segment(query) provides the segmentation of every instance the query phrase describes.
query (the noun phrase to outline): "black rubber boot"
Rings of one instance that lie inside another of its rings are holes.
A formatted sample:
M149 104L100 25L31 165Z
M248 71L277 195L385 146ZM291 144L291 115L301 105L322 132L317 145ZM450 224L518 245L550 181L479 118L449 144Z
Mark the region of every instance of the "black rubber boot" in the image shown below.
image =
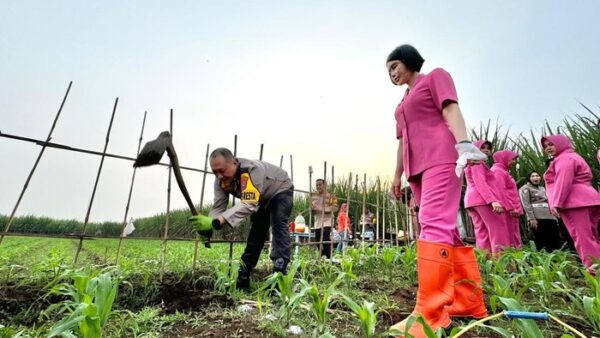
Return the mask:
M245 290L249 288L250 284L250 273L244 268L246 267L240 267L238 271L238 275L236 284L236 288L240 290Z
M273 273L280 272L284 275L288 274L287 273L287 262L282 258L277 258L273 263Z

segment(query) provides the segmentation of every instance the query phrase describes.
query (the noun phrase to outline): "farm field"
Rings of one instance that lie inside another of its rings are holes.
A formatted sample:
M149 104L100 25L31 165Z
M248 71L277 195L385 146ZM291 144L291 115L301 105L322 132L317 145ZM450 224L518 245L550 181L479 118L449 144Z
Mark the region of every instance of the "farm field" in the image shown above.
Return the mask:
M377 337L394 336L387 328L411 312L414 306L416 287L416 256L414 245L396 247L366 246L351 248L332 262L317 259L315 251L303 246L298 258L291 263L289 276L271 275L266 251L254 273L250 292L240 292L235 289L236 270L243 244L233 245L233 260L229 261L229 245L215 243L211 249L199 248L196 269L192 271L194 241L169 241L167 259L161 274L162 240L125 240L119 264L115 266L118 239L86 240L76 268L72 263L79 240L8 236L0 249L0 337L42 337L51 336L74 337ZM485 299L490 315L507 310L546 311L588 337L600 336L600 276L592 277L578 263L575 255L566 251L538 252L531 245L523 250L508 250L498 259L488 259L477 253L484 283ZM511 320L501 317L473 327L461 337L573 337L578 336L554 321ZM437 332L436 337L454 336L472 321L455 319L452 329Z

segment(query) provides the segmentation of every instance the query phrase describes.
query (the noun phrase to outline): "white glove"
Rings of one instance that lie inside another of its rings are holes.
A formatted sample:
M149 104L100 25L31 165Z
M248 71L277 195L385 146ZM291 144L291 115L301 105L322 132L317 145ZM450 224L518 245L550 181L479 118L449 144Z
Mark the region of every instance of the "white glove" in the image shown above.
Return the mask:
M469 142L470 143L459 143L455 145L455 149L457 150L458 154L458 158L456 162L456 166L455 171L457 177L461 177L463 171L469 160L474 160L479 161L486 160L487 156L482 152L476 146Z

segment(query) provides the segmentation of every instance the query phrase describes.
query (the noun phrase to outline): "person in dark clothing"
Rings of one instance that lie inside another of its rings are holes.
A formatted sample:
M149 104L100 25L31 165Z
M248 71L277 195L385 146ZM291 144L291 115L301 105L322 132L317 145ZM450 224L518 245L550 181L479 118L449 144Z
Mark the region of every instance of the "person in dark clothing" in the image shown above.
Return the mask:
M210 162L211 168L216 177L214 188L214 205L208 216L203 215L193 216L190 220L202 238L210 238L214 229L220 229L225 223L235 228L248 216L250 216L251 226L245 250L241 257L242 263L239 270L237 282L237 287L241 289L249 288L249 275L257 263L270 227L272 228L273 242L272 251L270 257L273 262L273 271L286 274L290 258L290 238L288 224L293 205L293 185L287 173L279 167L266 162L234 157L230 150L222 147L214 150L210 156ZM227 209L230 194L240 199L241 203Z

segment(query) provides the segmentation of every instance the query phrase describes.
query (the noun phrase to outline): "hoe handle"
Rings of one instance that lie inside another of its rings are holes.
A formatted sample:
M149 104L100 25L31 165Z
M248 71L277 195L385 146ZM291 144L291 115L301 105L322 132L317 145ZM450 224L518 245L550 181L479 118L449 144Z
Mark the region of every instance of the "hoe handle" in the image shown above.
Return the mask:
M186 201L191 212L193 216L199 215L191 199L182 176L180 167L177 155L172 144L167 147L167 153L174 171L174 174L179 188Z
M509 318L514 319L525 319L544 320L548 320L550 319L548 313L542 312L533 312L511 311L504 311L504 315Z

